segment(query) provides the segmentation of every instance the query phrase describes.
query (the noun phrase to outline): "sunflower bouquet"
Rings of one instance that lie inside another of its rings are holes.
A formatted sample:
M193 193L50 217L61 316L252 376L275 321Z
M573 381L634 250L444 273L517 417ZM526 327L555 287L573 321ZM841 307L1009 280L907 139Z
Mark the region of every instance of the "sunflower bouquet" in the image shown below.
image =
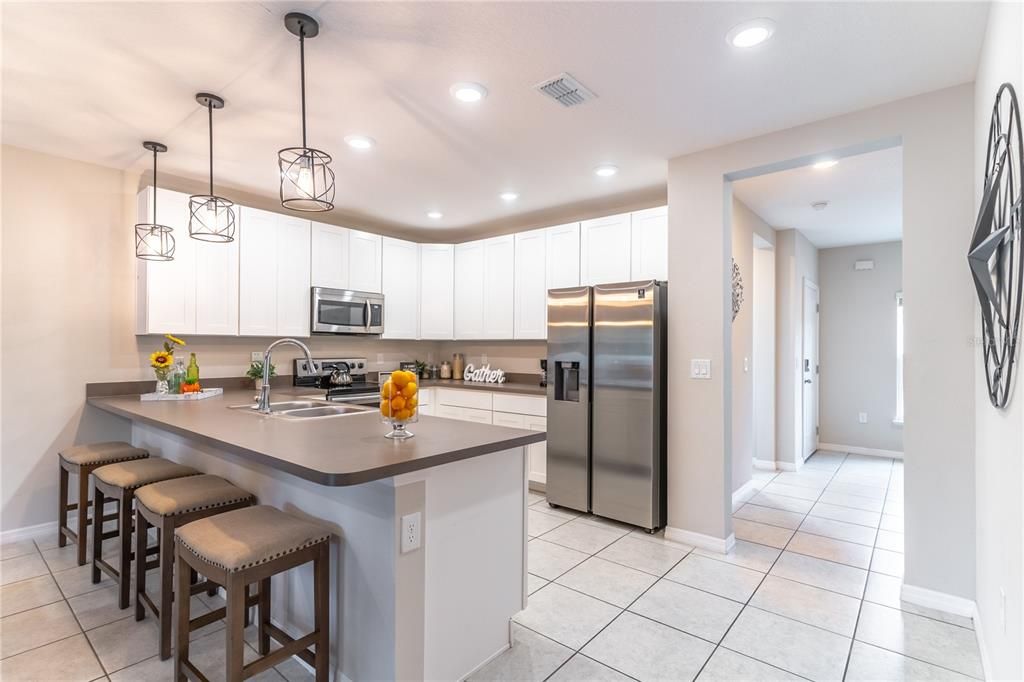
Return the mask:
M150 364L153 369L158 381L162 382L166 381L169 373L173 367L174 363L174 353L176 346L186 346L185 341L170 334L166 334L162 350L157 350L150 355Z

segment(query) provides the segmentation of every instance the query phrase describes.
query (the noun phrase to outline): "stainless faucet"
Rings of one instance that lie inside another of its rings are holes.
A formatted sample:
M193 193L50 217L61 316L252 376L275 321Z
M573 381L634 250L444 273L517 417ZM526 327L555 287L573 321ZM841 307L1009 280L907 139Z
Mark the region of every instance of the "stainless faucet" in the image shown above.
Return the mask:
M270 373L272 349L281 344L291 344L300 348L305 354L308 371L315 371L316 366L309 349L305 344L298 340L293 338L282 338L270 344L264 352L263 361L263 366L262 385L256 409L263 414L270 414Z

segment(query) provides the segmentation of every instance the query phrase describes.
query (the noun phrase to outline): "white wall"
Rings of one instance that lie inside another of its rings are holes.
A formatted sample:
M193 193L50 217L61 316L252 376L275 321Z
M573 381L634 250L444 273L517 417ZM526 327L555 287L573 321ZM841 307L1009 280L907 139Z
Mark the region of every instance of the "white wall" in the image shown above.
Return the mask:
M974 399L974 383L973 349L964 341L974 329L973 290L963 261L973 222L973 85L967 84L910 98L672 159L668 165L670 279L674 284L669 313L669 370L678 380L669 400L669 525L694 541L709 537L720 542L731 535L731 423L729 287L731 189L726 180L807 164L825 152L842 156L902 143L904 157L903 174L904 277L906 337L905 379L906 581L912 585L970 598L974 593ZM687 380L690 358L711 358L714 372L712 380ZM780 256L777 271L786 267Z
M800 467L803 460L803 402L802 333L804 282L818 284L818 249L798 230L788 229L776 232L776 321L776 459L780 466L789 470Z
M776 397L775 393L776 373L776 327L775 250L773 245L755 238L755 246L753 254L753 280L754 284L753 313L753 328L754 424L754 453L755 466L766 468L775 468L776 452Z
M1017 379L1014 394L1006 410L997 410L989 402L979 346L972 350L976 371L973 394L976 410L975 446L976 450L977 552L976 598L988 675L994 679L1024 679L1024 559L1024 507L1021 502L1024 494L1024 387L1018 347ZM1024 17L1020 3L993 3L990 9L986 39L981 52L974 97L974 126L975 160L972 184L976 207L980 199L991 108L999 85L1008 81L1014 85L1019 101L1024 105ZM980 307L974 302L975 318L974 335L980 337ZM966 250L966 238L959 247Z
M896 414L897 370L896 343L896 293L902 290L902 245L899 241L819 250L820 321L820 443L899 452L903 450L902 426L892 423ZM854 263L859 260L874 261L873 270L854 270ZM862 412L867 413L868 422L861 425L857 416Z
M754 435L754 395L753 374L750 367L753 355L753 301L755 294L753 287L753 251L754 223L764 222L739 200L734 198L732 216L732 256L740 270L744 288L744 299L739 312L732 321L732 387L733 395L732 432L734 456L732 460L732 492L737 491L752 478Z

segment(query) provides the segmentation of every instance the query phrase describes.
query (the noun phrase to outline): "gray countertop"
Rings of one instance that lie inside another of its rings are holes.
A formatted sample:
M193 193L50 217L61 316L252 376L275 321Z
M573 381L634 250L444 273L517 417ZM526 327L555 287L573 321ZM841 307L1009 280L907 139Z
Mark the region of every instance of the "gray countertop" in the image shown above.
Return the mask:
M424 388L431 387L439 387L490 391L502 393L510 393L542 396L546 395L546 388L539 385L539 383L507 382L499 384L491 383L469 382L451 379L447 380L441 379L437 380L422 380L419 385Z
M376 410L365 413L327 418L298 420L259 415L244 409L229 409L229 406L252 404L254 391L250 390L226 390L223 395L199 401L140 401L139 395L92 397L87 402L99 409L142 423L152 425L192 440L241 455L254 461L323 485L342 486L354 485L543 441L546 433L423 416L408 428L416 437L403 441L392 441L383 436L388 430ZM297 397L322 397L322 391L276 389L271 398L276 402Z

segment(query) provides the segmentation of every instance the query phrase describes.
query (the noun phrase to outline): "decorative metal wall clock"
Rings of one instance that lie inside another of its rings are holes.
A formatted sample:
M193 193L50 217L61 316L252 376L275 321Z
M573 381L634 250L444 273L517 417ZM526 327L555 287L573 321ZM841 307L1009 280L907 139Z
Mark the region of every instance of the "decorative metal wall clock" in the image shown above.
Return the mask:
M742 276L738 265L734 259L732 259L732 321L735 321L744 300L744 293Z
M998 90L992 112L987 148L983 194L968 258L982 312L983 353L989 397L995 407L1005 409L1013 388L1013 369L1017 358L1022 306L1022 286L1024 282L1022 267L1022 220L1024 216L1024 147L1021 135L1021 116L1016 94L1011 84L1005 82Z

